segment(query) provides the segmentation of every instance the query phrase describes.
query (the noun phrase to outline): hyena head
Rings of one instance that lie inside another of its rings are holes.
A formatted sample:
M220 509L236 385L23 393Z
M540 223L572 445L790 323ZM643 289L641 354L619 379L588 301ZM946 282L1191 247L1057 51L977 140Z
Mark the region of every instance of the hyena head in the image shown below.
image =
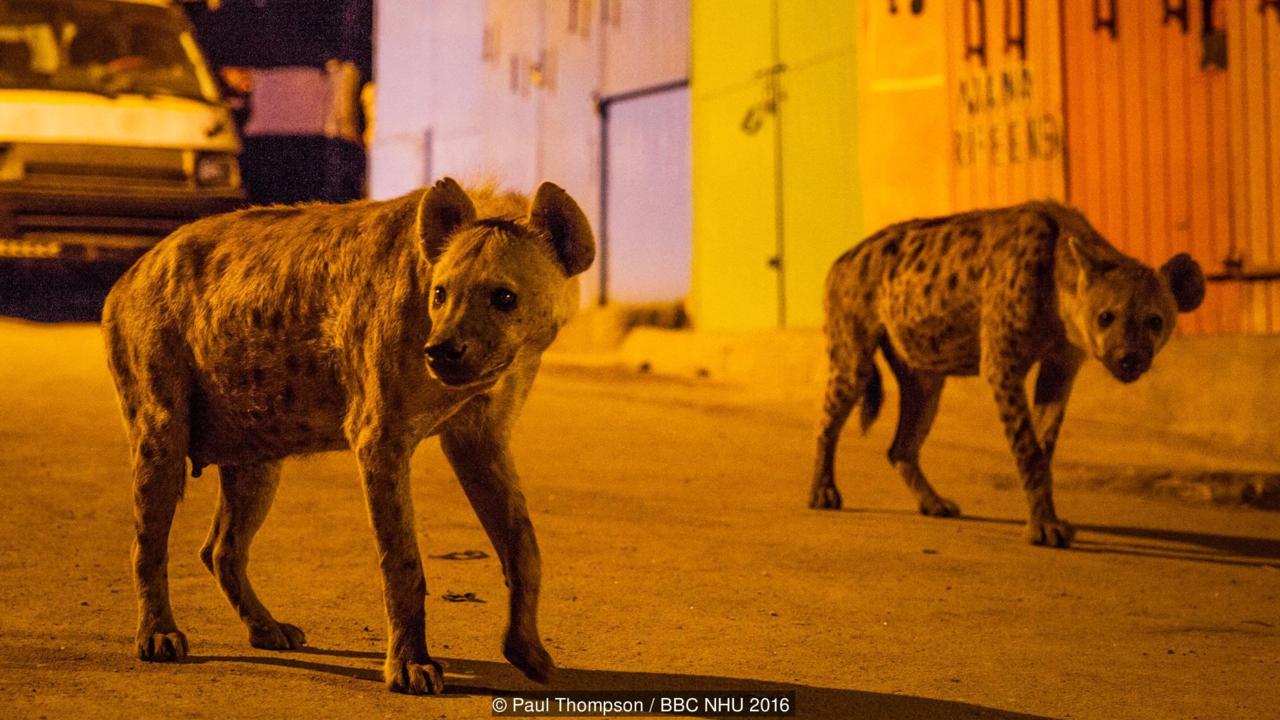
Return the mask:
M428 299L431 330L424 349L430 373L446 385L458 386L492 381L524 353L540 353L547 348L578 302L569 280L591 266L596 251L590 225L576 202L561 188L548 182L539 186L526 217L477 217L476 206L456 181L446 177L425 192L418 209L417 228L432 273Z
M1133 382L1150 368L1153 358L1171 336L1178 313L1190 312L1199 306L1205 294L1205 282L1199 265L1186 253L1178 253L1157 270L1125 257L1102 252L1097 248L1070 237L1067 241L1079 267L1076 291L1074 320L1090 351L1119 380L1126 383Z

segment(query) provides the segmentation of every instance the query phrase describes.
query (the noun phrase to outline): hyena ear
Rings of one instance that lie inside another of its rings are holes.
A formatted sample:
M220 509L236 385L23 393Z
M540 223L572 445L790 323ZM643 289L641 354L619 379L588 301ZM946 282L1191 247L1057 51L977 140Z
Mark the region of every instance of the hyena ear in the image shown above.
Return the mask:
M1116 267L1114 260L1107 258L1098 252L1097 248L1080 241L1076 236L1067 236L1068 246L1081 271L1088 277L1093 277L1103 274Z
M549 182L543 182L537 189L529 212L528 223L531 227L546 233L567 276L572 277L588 269L595 259L595 243L588 220L576 202L561 187Z
M447 177L438 181L424 193L418 208L416 226L418 236L422 242L424 253L430 262L435 263L446 248L448 237L459 228L476 220L476 211L474 205L460 185L451 178Z
M1179 312L1186 313L1197 309L1204 299L1206 287L1204 277L1199 264L1186 252L1174 256L1160 268L1160 273L1166 280L1175 299Z

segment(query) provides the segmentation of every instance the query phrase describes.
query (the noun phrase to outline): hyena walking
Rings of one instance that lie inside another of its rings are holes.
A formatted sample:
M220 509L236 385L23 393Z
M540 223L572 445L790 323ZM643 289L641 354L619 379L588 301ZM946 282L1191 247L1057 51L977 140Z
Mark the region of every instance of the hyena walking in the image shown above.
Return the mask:
M946 376L981 374L991 385L1030 507L1027 535L1031 543L1065 548L1074 536L1071 526L1057 516L1052 497L1051 460L1074 377L1085 358L1093 355L1120 381L1130 383L1143 374L1172 333L1177 313L1194 311L1204 296L1204 279L1196 262L1184 252L1174 256L1157 271L1115 250L1077 211L1052 202L1034 202L1006 208L900 223L881 230L837 259L828 276L825 303L830 370L809 506L839 509L842 500L834 482L834 458L838 436L853 407L862 402L861 422L864 432L880 411L882 387L874 356L879 351L896 377L900 390L900 420L887 457L916 497L923 515L958 516L958 505L936 493L919 466L919 452L934 419ZM1033 401L1027 399L1026 379L1033 365L1038 365Z
M296 648L305 641L301 629L276 620L255 594L246 573L249 545L269 511L285 456L347 448L355 451L380 558L389 631L385 678L392 691L440 693L442 672L427 652L424 610L425 582L415 534L409 482L409 459L420 439L435 434L500 558L511 594L504 655L531 678L546 681L554 666L538 634L539 552L508 444L508 435L545 351L577 301L566 296L567 280L588 268L595 257L593 235L579 206L555 184L540 185L527 214L513 196L482 196L480 211L459 184L446 178L429 189L386 202L253 209L203 220L176 231L141 259L110 292L102 323L132 450L136 529L133 564L139 609L136 649L142 660L180 660L188 650L170 607L167 579L167 539L190 459L195 475L207 464L219 465L221 486L213 524L200 556L247 627L251 645L274 649Z

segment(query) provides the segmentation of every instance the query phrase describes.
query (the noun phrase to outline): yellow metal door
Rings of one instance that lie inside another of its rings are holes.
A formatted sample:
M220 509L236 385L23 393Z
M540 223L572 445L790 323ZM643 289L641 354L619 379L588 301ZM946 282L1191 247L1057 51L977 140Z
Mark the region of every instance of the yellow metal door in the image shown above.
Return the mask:
M692 182L694 227L691 316L700 329L718 330L772 327L778 322L778 275L770 262L777 255L774 179L775 173L772 119L761 104L766 101L764 73L772 66L772 7L766 2L727 3L692 2L691 118L693 157Z
M782 291L781 324L791 327L816 327L822 324L822 291L826 274L834 259L858 241L862 234L860 170L859 163L857 58L855 54L857 3L778 0L777 33L780 62L779 89L782 97L776 122L781 126L779 141L782 235L780 264Z

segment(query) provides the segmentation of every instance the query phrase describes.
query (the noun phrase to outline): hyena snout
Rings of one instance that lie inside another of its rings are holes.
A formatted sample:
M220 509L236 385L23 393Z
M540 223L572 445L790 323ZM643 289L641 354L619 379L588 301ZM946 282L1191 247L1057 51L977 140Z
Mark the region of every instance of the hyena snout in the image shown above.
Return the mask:
M446 363L458 363L465 357L468 347L465 342L458 342L450 339L445 341L427 345L425 351L429 362L434 366Z
M1114 360L1108 363L1109 368L1115 377L1123 382L1128 383L1135 381L1151 368L1153 353L1149 350L1141 348L1127 348L1118 353Z
M428 342L424 350L431 373L447 385L463 385L476 380L481 373L481 369L473 366L472 360L476 354L473 348L474 344L451 338L442 341Z

